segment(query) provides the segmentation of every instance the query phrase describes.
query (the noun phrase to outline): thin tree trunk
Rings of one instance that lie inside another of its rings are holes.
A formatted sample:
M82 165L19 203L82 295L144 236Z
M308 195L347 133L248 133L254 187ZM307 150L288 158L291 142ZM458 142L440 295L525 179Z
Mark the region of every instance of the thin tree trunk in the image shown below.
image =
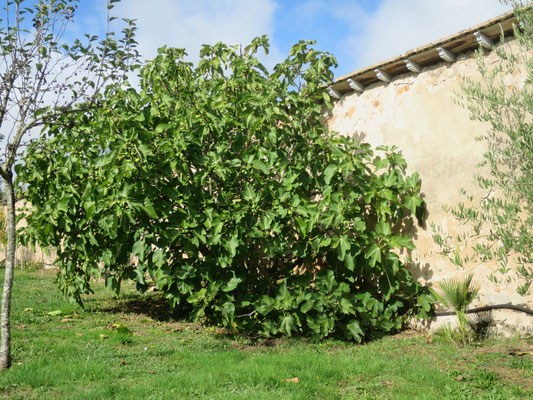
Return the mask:
M7 208L7 241L4 285L2 297L1 312L1 325L0 352L0 370L4 370L10 367L11 363L11 331L10 327L11 307L11 300L13 281L15 263L16 241L15 197L14 195L13 176L11 171L7 171L8 176L4 177Z

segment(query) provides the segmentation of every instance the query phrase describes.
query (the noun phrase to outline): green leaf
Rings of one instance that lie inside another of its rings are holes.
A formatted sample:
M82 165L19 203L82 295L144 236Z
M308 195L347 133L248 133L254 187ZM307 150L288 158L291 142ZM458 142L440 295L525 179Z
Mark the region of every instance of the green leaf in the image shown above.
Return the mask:
M322 338L328 335L334 327L334 321L329 317L325 314L320 314L315 317L309 316L311 315L306 315L306 321L310 329L313 333L315 337Z
M259 170L265 174L266 175L270 174L269 173L269 169L265 163L259 160L254 160L252 163L253 167L258 170Z
M332 291L335 284L335 275L333 271L331 270L327 270L325 271L321 271L317 274L316 278L316 282L317 288L320 292L326 293L330 293Z
M350 322L346 324L346 326L348 333L348 338L356 340L357 342L361 342L364 336L364 333L360 326L359 322L356 320L351 320Z
M374 267L377 263L381 262L381 249L375 242L365 253L365 258L368 259L368 260L370 267Z
M301 234L303 239L305 239L307 234L307 221L304 219L299 217L295 217L296 225L297 225L299 234Z
M94 215L96 207L96 203L92 200L86 200L84 203L84 208L86 212L88 218L90 218Z
M395 235L390 238L390 243L392 247L399 248L399 249L406 248L413 250L415 247L411 238L407 236L399 235Z
M235 276L234 276L222 287L222 291L227 292L233 291L238 285L240 283L244 280Z
M424 318L428 318L430 313L431 312L434 300L431 295L425 294L423 294L418 297L417 302L418 307L419 305L419 314L418 312L419 317Z
M223 315L226 322L228 326L232 326L231 325L233 322L235 311L235 306L232 302L226 301L228 302L223 303L221 309Z
M206 287L201 289L195 292L187 298L187 300L190 304L194 304L202 302L205 298L205 295L207 291Z
M265 230L269 230L272 224L272 217L266 214L261 217L261 221L260 224L262 229Z
M151 201L148 197L145 197L143 205L143 208L146 213L150 218L156 219L159 217L158 216Z
M306 313L310 311L314 307L314 303L313 300L308 300L304 302L300 308L300 311L305 314Z
M354 314L354 309L352 301L345 297L340 298L340 302L341 312L344 314Z
M406 196L403 206L410 210L413 215L417 213L416 212L417 207L421 205L423 200L417 195L408 195L410 196Z
M268 296L264 295L262 295L259 300L255 305L255 310L262 315L266 315L270 313L273 310L276 303L274 299Z
M45 114L50 111L50 107L41 107L43 108L39 108L35 113L36 118L37 117L42 115Z
M145 252L146 248L144 239L135 242L132 248L132 253L137 256L138 256L140 262L143 262L145 258Z
M103 262L105 266L110 266L114 265L114 260L112 251L109 249L105 249L101 254L101 259Z
M164 253L162 249L156 249L152 255L152 261L157 267L161 267L165 261L165 257Z
M405 179L407 185L412 188L416 187L420 181L420 175L416 172L409 176Z
M243 199L247 201L251 201L254 200L255 196L255 194L250 184L246 183L243 193Z
M386 272L384 272L379 278L379 282L381 290L385 300L388 301L391 297L395 290L395 288Z
M90 231L88 231L87 234L89 238L90 243L95 246L98 246L99 244L96 238L92 232Z
M381 235L388 236L392 234L391 229L389 223L386 221L382 221L376 225L376 232L380 234Z
M292 336L292 333L297 331L297 323L295 317L290 314L286 314L281 317L280 326L280 330L288 336Z
M117 279L117 278L113 276L110 276L106 278L105 284L106 288L108 288L112 290L116 295L118 295L120 291L120 283Z
M345 235L343 235L339 238L338 249L338 258L340 261L344 261L345 257L346 251L350 249L351 246L349 237Z
M320 247L328 247L331 243L331 238L329 237L327 237L323 239L320 242Z
M229 252L232 258L233 257L236 255L236 249L237 249L239 245L239 241L237 237L236 236L232 236L231 239L226 242L225 246L226 248Z
M395 173L395 171L390 171L389 173L382 176L383 178L383 184L385 187L389 187L396 183L397 177Z
M329 185L331 180L333 176L337 170L338 166L335 164L329 164L324 171L324 179L325 183Z
M354 257L350 252L346 252L345 255L344 259L344 263L345 267L351 271L354 271L355 267Z

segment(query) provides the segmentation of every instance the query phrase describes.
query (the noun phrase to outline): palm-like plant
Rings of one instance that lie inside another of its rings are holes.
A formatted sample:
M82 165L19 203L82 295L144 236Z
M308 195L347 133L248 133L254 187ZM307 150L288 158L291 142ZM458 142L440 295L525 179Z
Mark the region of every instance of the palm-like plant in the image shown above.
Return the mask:
M472 335L466 315L466 312L468 307L476 297L480 288L472 283L473 274L470 274L463 279L457 278L452 278L439 283L440 293L432 289L432 292L436 299L445 307L454 309L458 319L458 326L459 340L463 343L468 342Z
M439 301L446 307L450 307L456 311L466 311L467 307L470 305L477 295L479 291L479 287L475 286L472 282L473 274L469 274L466 278L462 279L458 278L452 278L439 283L440 293L433 291L433 293L437 299Z

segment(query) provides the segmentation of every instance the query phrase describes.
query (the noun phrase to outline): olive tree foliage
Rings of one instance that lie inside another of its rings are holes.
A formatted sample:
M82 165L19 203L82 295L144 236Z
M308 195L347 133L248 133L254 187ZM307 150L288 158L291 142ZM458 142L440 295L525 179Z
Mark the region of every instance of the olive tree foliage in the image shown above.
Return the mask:
M123 280L132 279L142 293L152 284L168 298L172 306L188 309L191 315L250 335L302 334L320 338L335 334L359 341L401 328L406 316L430 311L430 298L400 262L398 252L413 247L411 239L399 231L421 204L419 175L405 176L405 161L399 153L382 149L376 153L366 144L359 144L353 139L328 132L320 121L322 102L331 107L322 85L331 82L335 59L329 54L313 50L311 42L300 42L293 47L289 57L270 72L255 57L259 49L269 50L267 38L262 36L243 49L220 44L203 47L197 68L183 61L184 49L161 48L157 57L140 69L141 90L128 89L108 97L99 109L66 115L62 124L50 126L48 137L30 148L18 171L20 182L28 185L27 198L34 206L27 218L27 239L57 249L60 272L57 279L63 292L80 302L91 289L91 277L104 277L107 286L118 293Z
M498 63L489 66L485 63L482 50L477 54L478 67L483 79L477 80L465 79L459 101L471 111L472 118L486 123L488 129L475 138L487 147L475 181L482 194L479 198L463 190L467 202L446 209L460 222L469 229L452 239L440 227L434 226L434 239L454 264L462 266L469 262L496 260L500 266L499 273L512 280L510 273L516 274L518 280L517 291L523 295L527 294L533 280L533 14L530 1L512 1L519 24L513 29L518 44L516 50L503 43L497 44L494 50L499 56ZM509 85L504 77L525 75L525 79L521 85ZM493 275L492 280L499 279Z
M38 136L41 129L61 124L63 115L95 107L110 82L120 82L132 67L136 58L133 23L128 20L119 40L109 29L101 40L96 36L87 35L81 39L72 39L66 35L69 26L76 20L77 0L39 0L35 1L7 0L3 4L0 20L0 132L4 135L2 142L4 149L0 156L0 175L4 180L7 209L7 244L1 320L0 369L8 368L10 364L10 311L16 244L15 192L13 167L19 162L24 149L31 137ZM108 0L108 10L112 8L115 0ZM107 15L108 26L114 18Z

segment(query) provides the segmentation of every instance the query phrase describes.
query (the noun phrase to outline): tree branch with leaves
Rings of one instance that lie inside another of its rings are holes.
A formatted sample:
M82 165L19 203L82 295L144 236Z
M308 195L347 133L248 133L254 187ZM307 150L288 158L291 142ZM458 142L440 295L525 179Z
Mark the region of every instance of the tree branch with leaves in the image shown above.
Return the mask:
M111 92L124 81L128 73L137 67L138 56L134 37L135 25L132 20L124 20L125 26L118 38L109 29L109 25L115 18L109 14L117 0L108 0L107 5L107 29L103 38L87 35L82 39L70 38L67 34L67 28L75 22L78 0L41 0L37 1L9 0L4 4L0 21L0 130L3 134L4 151L0 155L0 173L5 185L7 212L7 246L1 318L0 369L8 368L11 362L10 343L10 313L17 238L16 225L14 167L19 163L25 147L34 138L45 134L45 127L61 122L61 117L66 114L98 107L103 94Z
M487 149L475 180L481 194L477 197L463 189L467 201L446 209L467 229L455 239L448 236L438 227L434 225L434 238L444 254L448 255L454 264L463 266L470 262L497 261L501 276L514 272L518 280L517 292L523 296L528 293L533 282L533 48L533 13L531 1L504 1L515 6L515 14L519 23L513 29L518 46L512 47L503 39L493 48L499 57L497 63L489 67L484 60L484 50L480 49L477 56L478 66L481 76L480 80L465 79L459 101L471 111L472 119L487 123L488 129L475 138L484 144ZM510 76L524 76L523 82L510 86L504 78ZM492 279L498 280L493 274Z

